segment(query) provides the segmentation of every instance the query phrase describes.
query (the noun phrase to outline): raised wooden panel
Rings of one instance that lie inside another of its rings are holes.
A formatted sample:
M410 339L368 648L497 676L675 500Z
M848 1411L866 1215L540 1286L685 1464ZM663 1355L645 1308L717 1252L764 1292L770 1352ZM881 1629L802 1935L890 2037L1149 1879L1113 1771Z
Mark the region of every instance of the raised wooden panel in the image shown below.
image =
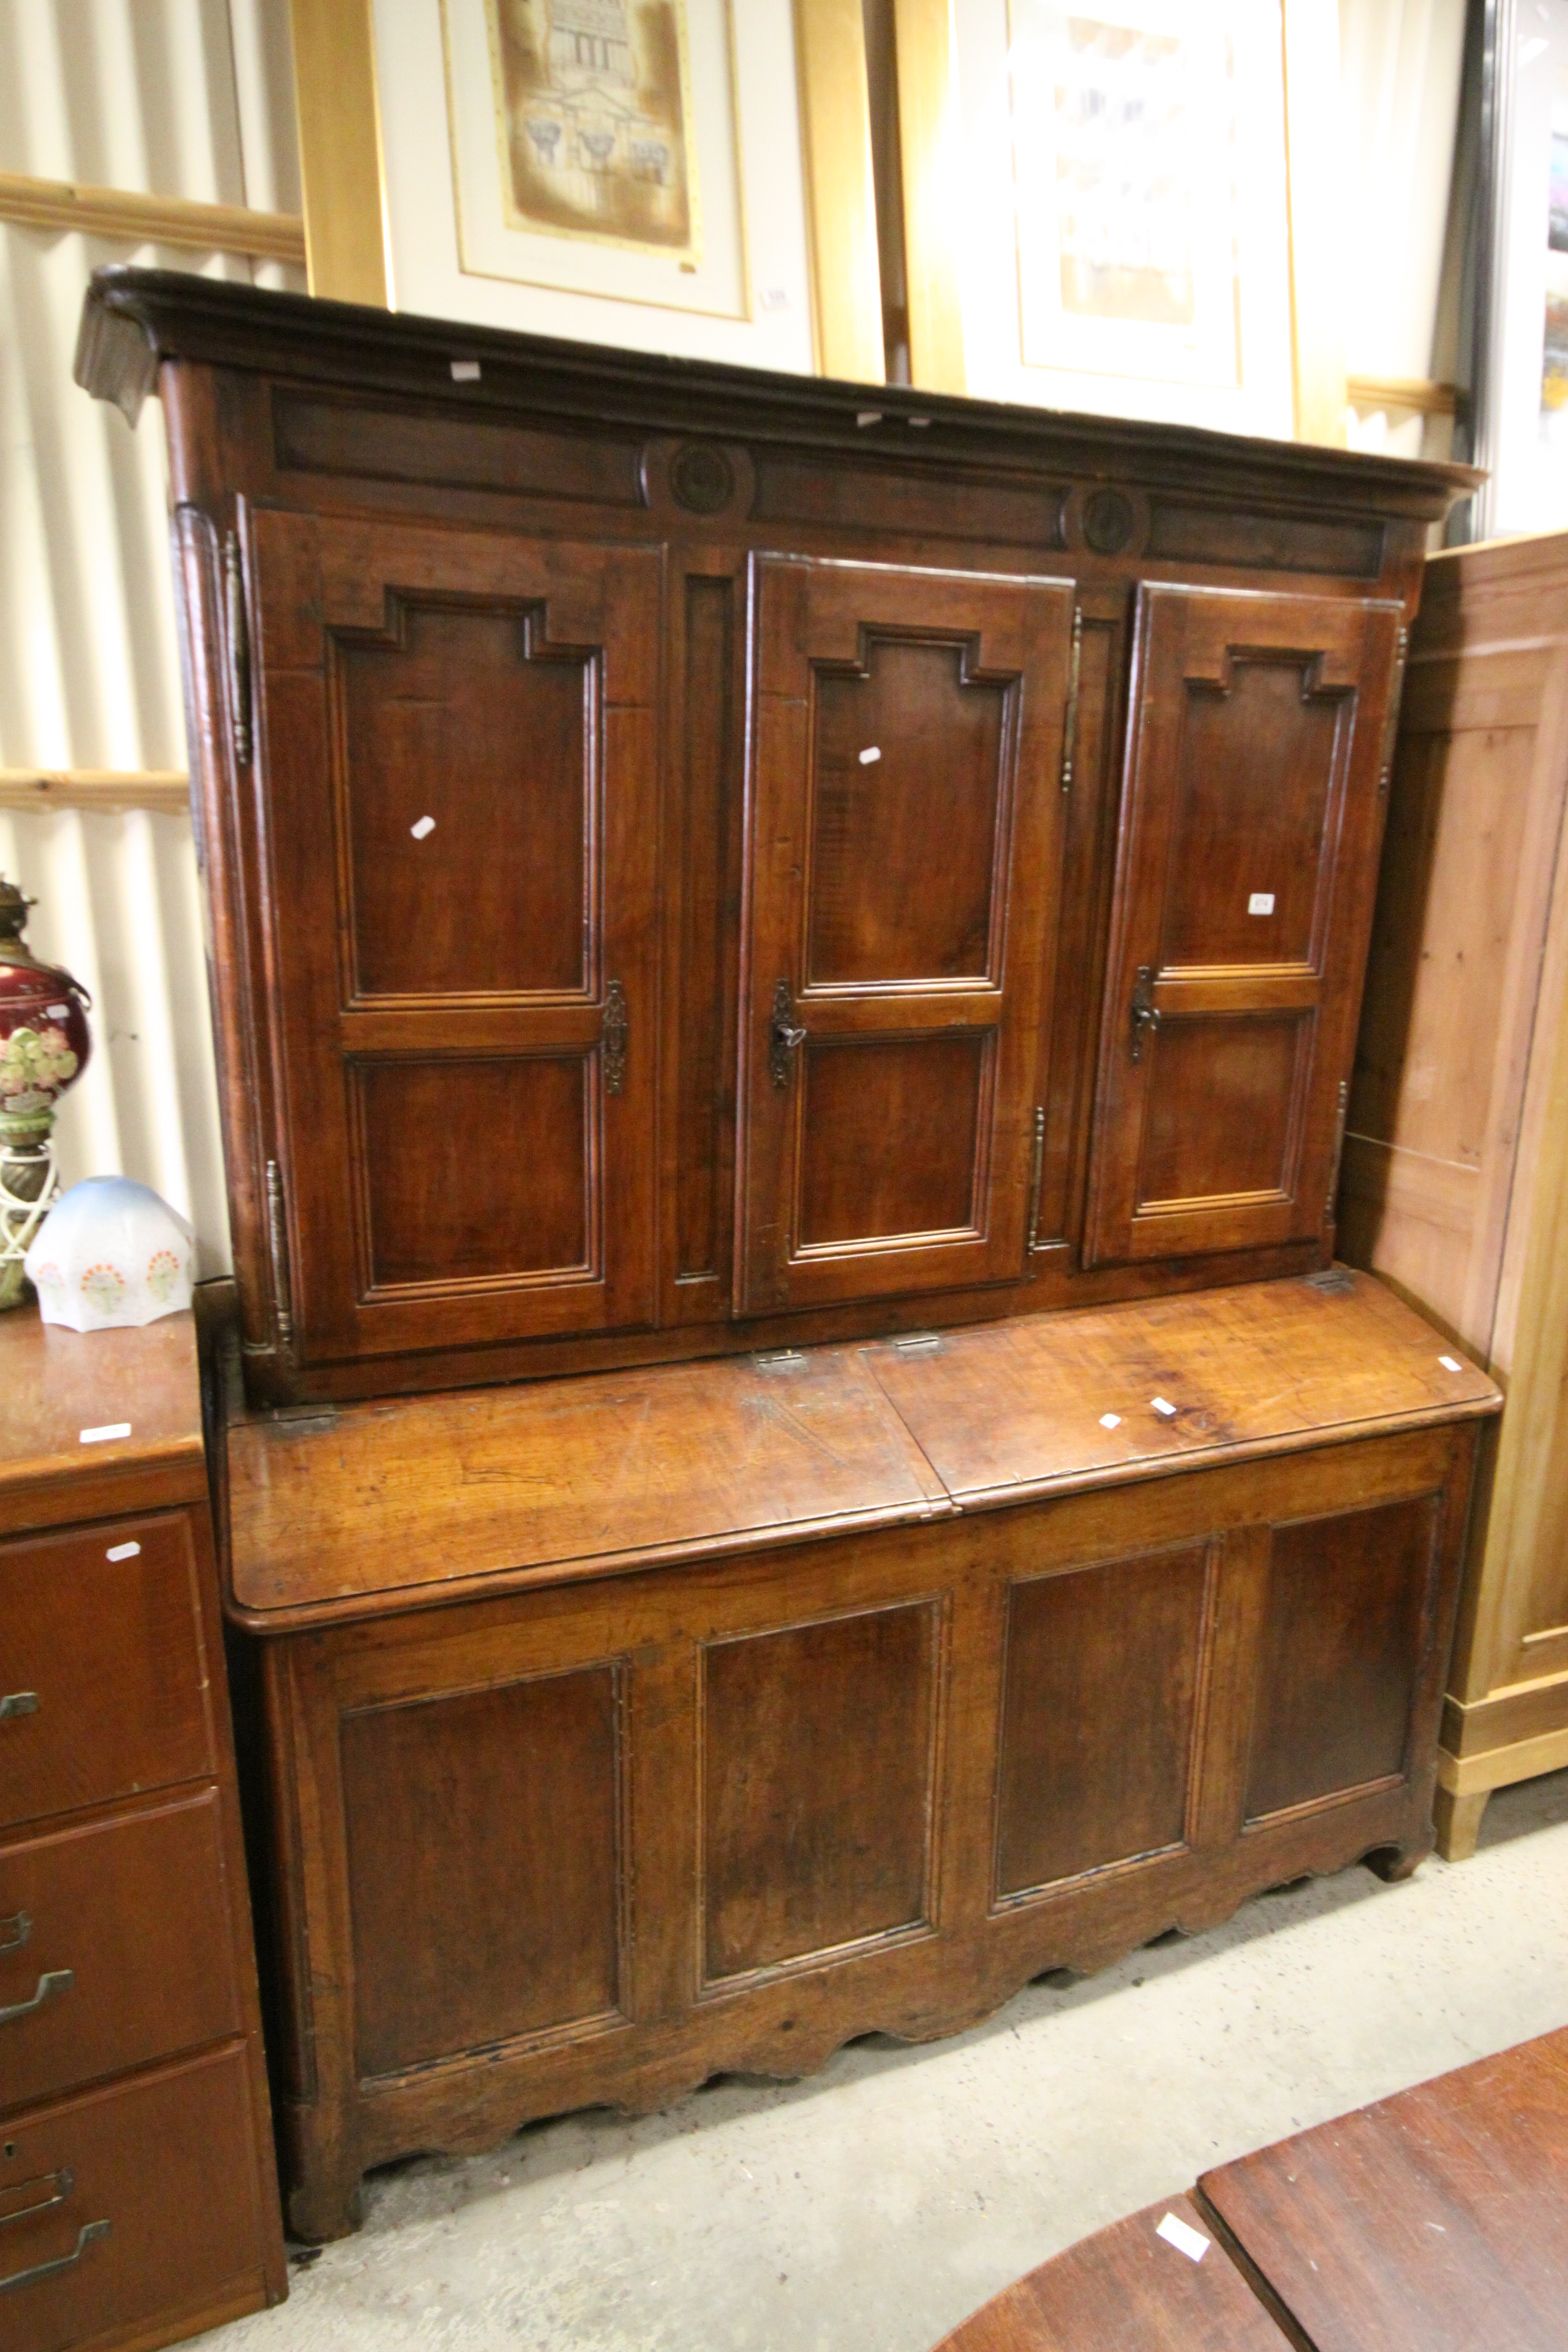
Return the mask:
M704 1651L702 1705L704 1975L710 1982L872 1938L929 1927L935 1820L935 1713L939 1612L933 1603L863 1613L711 1645Z
M1319 906L1324 839L1343 697L1321 695L1310 660L1249 660L1233 656L1227 684L1211 689L1194 682L1181 731L1170 838L1171 880L1165 898L1159 960L1161 967L1306 963L1312 955Z
M984 1174L976 1155L986 1130L991 1052L989 1039L960 1036L947 1039L809 1042L803 1055L800 1078L799 1199L794 1221L798 1252L868 1240L976 1230Z
M364 2075L392 2073L458 2052L612 2014L621 2000L621 1869L618 1671L609 1664L349 1714L341 1739L348 1895L354 1919L356 2062Z
M1246 1792L1246 1817L1254 1819L1404 1773L1414 1699L1428 1655L1437 1522L1437 1500L1430 1496L1276 1528L1272 1535L1263 1610L1262 1646Z
M392 597L386 637L336 641L331 690L340 710L355 996L580 993L588 983L583 963L593 917L590 862L596 843L596 814L589 800L594 682L591 661L581 650L538 647L538 614L432 606Z
M815 679L814 817L807 885L808 931L805 970L808 984L878 984L901 980L991 978L995 970L996 873L1006 774L1002 755L1010 695L1003 681L975 677L962 643L868 637L864 669L847 675L824 672Z
M590 1275L603 1242L590 1223L596 1100L587 1059L536 1056L476 1061L383 1060L355 1067L356 1101L366 1183L367 1289L525 1275Z
M1236 1196L1288 1198L1299 1060L1310 1035L1310 1019L1256 1015L1189 1019L1161 1030L1147 1044L1146 1129L1139 1183L1146 1204L1190 1203Z
M1191 1546L1013 1584L1008 1599L1004 1710L998 1771L995 1892L1000 1899L1137 1856L1179 1847L1185 1838L1207 1576L1207 1547Z
M1369 923L1400 615L1395 604L1261 591L1148 586L1141 589L1085 1247L1089 1264L1310 1240L1327 1229Z
M258 669L267 807L268 885L276 922L282 1088L269 1238L277 1335L305 1365L651 1321L655 1306L656 810L660 564L655 549L503 538L477 531L262 511L249 518L261 616Z
M1049 1010L1062 844L1061 770L1074 595L1062 581L766 557L753 558L753 723L742 1087L740 1307L745 1311L1020 1278L1024 1270L1038 1035Z

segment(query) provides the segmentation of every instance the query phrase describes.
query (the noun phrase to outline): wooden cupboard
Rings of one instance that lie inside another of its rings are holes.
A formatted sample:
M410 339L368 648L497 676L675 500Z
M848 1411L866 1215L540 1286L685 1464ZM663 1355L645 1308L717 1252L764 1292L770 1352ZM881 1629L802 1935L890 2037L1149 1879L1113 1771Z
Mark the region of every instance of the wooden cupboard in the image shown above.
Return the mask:
M154 388L165 406L247 1387L281 1404L823 1339L1087 1303L1324 1266L1402 654L1427 529L1471 479L1464 471L650 359L387 316L152 271L98 276L82 325L81 380L131 413Z
M1491 1789L1568 1763L1568 1103L1568 539L1557 535L1464 548L1431 558L1414 638L1352 1102L1341 1213L1346 1255L1380 1273L1488 1366L1510 1397L1507 1420L1486 1448L1442 1733L1437 1827L1450 1859L1471 1852Z
M1339 1273L922 1336L360 1404L303 1417L247 1412L234 1373L224 1454L230 1610L255 1640L269 1758L279 2111L293 2228L311 2238L352 2227L361 2172L413 2149L476 2150L530 2118L589 2103L651 2108L719 2070L803 2073L848 2037L875 2029L922 2041L969 2023L1046 1968L1089 1969L1172 1925L1198 1930L1262 1887L1364 1857L1401 1876L1429 1849L1436 1732L1477 1428L1497 1405L1493 1386L1370 1279Z

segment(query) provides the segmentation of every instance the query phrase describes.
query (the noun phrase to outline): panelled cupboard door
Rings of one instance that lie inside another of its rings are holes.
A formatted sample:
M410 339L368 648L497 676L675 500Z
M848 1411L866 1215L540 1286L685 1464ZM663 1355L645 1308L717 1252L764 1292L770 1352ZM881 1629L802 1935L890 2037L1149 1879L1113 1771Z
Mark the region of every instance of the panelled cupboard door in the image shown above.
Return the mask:
M660 557L650 548L532 542L468 530L255 511L248 520L260 627L257 686L284 1135L279 1140L288 1228L274 1237L280 1295L292 1294L296 1349L304 1361L589 1330L650 1320L655 1012L652 923Z
M1085 1253L1089 1265L1309 1240L1323 1231L1330 1211L1375 878L1401 617L1398 604L1283 593L1145 585L1140 594Z
M751 581L753 693L742 1060L740 1312L1019 1278L1024 1270L1035 1110L1032 1090L1057 908L1063 739L1073 639L1074 588L1057 580L756 556Z

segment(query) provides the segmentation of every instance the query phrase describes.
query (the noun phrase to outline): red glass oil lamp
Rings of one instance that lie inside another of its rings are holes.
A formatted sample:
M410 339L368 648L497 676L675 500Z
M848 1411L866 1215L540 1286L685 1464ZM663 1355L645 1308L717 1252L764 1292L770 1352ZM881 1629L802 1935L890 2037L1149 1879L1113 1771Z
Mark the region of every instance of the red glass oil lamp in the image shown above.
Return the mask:
M36 957L23 938L30 899L0 876L0 1310L19 1304L25 1292L22 1258L57 1189L52 1133L57 1098L81 1075L90 1054L87 993L69 973Z

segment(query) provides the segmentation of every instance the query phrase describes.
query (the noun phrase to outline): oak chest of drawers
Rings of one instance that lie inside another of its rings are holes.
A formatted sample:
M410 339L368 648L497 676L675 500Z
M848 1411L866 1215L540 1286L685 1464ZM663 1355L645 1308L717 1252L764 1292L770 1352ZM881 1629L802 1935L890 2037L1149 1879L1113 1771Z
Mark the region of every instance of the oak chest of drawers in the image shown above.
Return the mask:
M91 1337L47 1328L25 1310L0 1319L0 2065L0 2338L11 2352L58 2352L167 2343L282 2297L285 2283L210 1529L193 1323L188 1315Z

